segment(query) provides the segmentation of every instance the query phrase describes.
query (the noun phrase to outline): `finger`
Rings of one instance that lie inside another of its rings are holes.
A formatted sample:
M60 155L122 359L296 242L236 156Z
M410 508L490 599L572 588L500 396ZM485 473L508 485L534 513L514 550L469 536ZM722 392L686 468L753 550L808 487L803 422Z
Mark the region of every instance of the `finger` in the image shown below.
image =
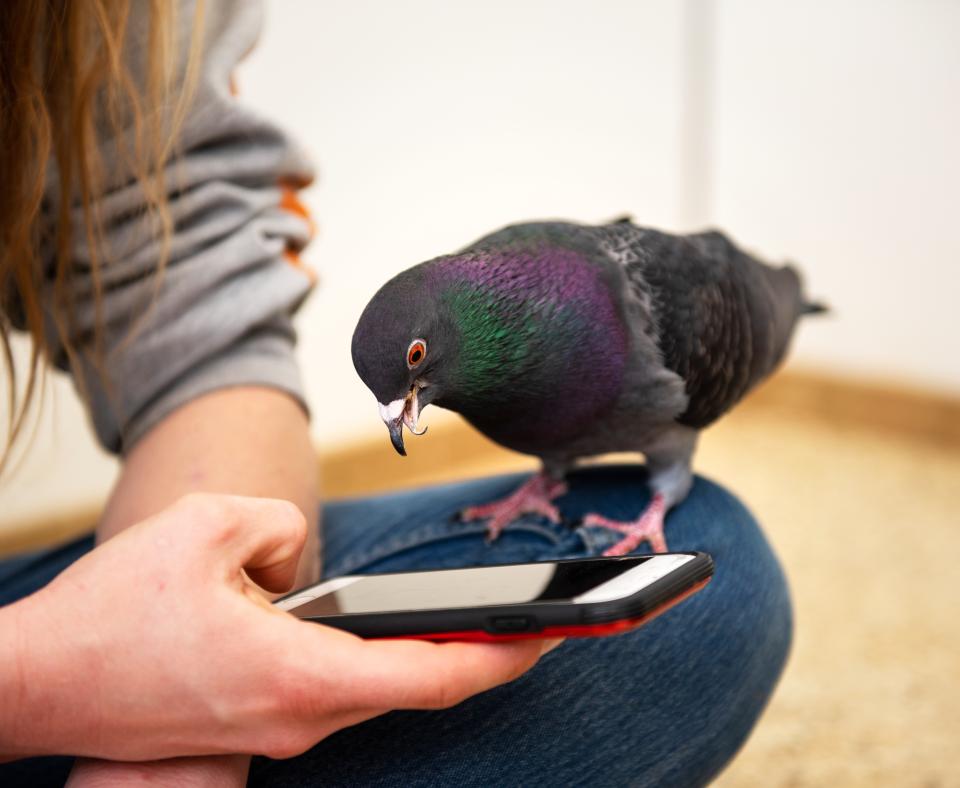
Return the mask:
M544 651L544 643L538 639L489 644L463 643L433 643L409 640L391 641L364 641L351 661L351 698L354 705L400 709L426 709L447 708L471 696L517 678L533 666Z
M197 495L184 498L183 505L189 509L190 516L202 521L202 533L206 534L211 555L233 575L243 569L255 583L268 590L277 592L289 590L294 581L299 557L306 538L306 521L298 507L285 500L219 495Z

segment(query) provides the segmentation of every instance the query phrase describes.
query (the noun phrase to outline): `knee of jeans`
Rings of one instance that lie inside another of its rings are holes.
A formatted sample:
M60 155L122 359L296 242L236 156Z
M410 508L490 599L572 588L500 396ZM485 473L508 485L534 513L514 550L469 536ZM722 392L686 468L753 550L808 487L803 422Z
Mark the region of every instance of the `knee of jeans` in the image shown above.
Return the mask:
M758 521L744 503L732 492L698 475L688 497L667 516L665 529L669 547L673 551L701 550L713 556L718 568L732 564L743 565L748 557L770 571L771 580L783 573Z
M789 588L784 571L766 541L751 543L751 548L740 554L725 554L715 570L717 582L718 598L715 602L721 636L730 642L730 649L755 666L757 672L753 679L759 682L769 682L771 690L782 670L788 657L793 637L793 611Z
M784 662L790 647L793 625L793 615L788 582L782 566L754 516L734 494L714 482L698 477L688 499L677 509L675 523L668 523L667 536L672 550L702 550L712 555L715 562L715 577L696 603L711 607L711 617L731 641L740 641L746 650L760 649L766 651L770 664Z

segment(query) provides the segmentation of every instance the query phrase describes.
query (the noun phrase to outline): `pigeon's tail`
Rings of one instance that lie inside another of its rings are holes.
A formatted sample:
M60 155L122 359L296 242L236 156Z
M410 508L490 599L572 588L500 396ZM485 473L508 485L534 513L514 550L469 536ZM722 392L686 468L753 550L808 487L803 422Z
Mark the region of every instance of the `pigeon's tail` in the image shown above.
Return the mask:
M829 313L831 312L831 308L827 305L821 302L811 301L804 301L801 306L801 315L813 315Z
M802 278L797 267L789 263L780 267L763 266L762 270L772 290L773 324L773 342L775 363L782 359L788 347L799 319L806 315L827 312L828 306L805 297Z
M792 297L795 310L794 314L798 316L804 316L830 313L832 311L829 305L821 301L808 299L803 292L803 280L796 265L789 261L787 264L774 271L773 276L780 278L781 283L785 284Z

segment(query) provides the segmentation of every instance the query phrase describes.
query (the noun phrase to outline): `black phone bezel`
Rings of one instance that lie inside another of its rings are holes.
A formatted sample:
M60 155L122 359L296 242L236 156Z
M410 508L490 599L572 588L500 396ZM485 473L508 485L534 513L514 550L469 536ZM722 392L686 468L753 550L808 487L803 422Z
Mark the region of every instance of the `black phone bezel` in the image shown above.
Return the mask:
M544 630L565 627L599 626L619 621L644 618L696 586L710 579L714 572L714 562L709 554L699 551L679 551L670 554L694 555L694 559L632 595L611 601L575 604L568 601L559 601L480 606L471 608L450 608L299 617L303 620L338 628L365 638L410 637L476 632L494 635L515 634L535 634ZM645 557L628 555L620 557L601 557L562 559L549 563L566 563L590 561L621 561ZM504 629L503 622L512 618L514 628L522 618L529 622L522 628ZM303 588L276 601L302 594ZM414 570L414 572L448 571L450 567L435 570ZM409 574L413 572L389 572L372 574ZM522 565L536 562L514 562L506 565Z

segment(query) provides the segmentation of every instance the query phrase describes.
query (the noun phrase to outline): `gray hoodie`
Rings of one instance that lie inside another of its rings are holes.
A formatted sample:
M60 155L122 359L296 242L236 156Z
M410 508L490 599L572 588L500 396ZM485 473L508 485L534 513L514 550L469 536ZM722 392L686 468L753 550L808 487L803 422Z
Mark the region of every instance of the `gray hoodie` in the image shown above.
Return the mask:
M88 252L79 206L75 210L74 274L70 286L79 298L74 340L82 350L79 368L74 370L100 442L111 452L124 452L174 409L202 394L225 387L252 384L282 389L303 403L301 383L293 352L295 336L290 317L311 289L312 277L297 261L296 254L310 239L310 222L297 211L291 188L308 183L314 175L307 157L268 119L259 116L231 94L231 73L238 62L254 45L261 26L261 3L247 0L207 0L201 72L196 94L177 141L181 155L167 167L169 204L175 227L168 265L157 289L155 273L160 253L159 240L143 219L144 195L114 140L105 152L106 190L97 207L103 222L108 261L102 270L106 381L96 368L88 339L95 320ZM130 61L135 77L141 72L146 13L136 7ZM185 61L193 15L192 3L183 3L178 16L181 58ZM69 365L61 348L55 348L54 362L63 369ZM47 197L56 197L53 176ZM45 254L48 271L52 269L52 254Z

